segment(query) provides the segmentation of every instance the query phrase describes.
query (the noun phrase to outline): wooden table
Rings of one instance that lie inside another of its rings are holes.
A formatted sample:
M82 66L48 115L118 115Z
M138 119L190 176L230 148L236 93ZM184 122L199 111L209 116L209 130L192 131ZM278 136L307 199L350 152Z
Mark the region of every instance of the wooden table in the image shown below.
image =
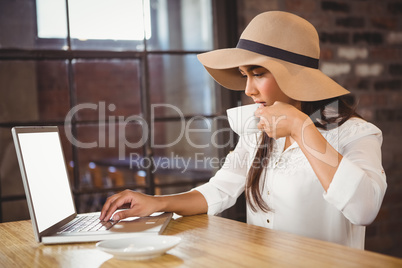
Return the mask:
M197 216L183 217L172 220L165 231L164 235L176 235L182 238L181 243L162 256L146 261L126 261L118 260L96 248L94 243L71 244L46 246L35 242L30 221L23 221L4 223L0 223L0 267L81 267L85 268L96 267L214 267L341 267L402 267L402 259L392 257L367 251L353 249L339 245L272 230L214 216L199 215Z

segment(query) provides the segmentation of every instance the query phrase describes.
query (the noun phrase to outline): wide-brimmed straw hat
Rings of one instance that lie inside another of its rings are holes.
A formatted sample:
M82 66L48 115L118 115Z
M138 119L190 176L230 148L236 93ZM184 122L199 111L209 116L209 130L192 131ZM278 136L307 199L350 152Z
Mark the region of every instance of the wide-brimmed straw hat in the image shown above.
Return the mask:
M332 98L350 93L318 69L320 52L318 34L314 26L304 19L296 15L280 11L269 11L256 16L249 24L243 32L236 48L220 49L200 54L198 58L212 77L224 87L235 90L244 90L246 86L246 80L241 75L238 69L239 66L256 65L264 67L272 73L282 91L290 98L301 101L314 101Z

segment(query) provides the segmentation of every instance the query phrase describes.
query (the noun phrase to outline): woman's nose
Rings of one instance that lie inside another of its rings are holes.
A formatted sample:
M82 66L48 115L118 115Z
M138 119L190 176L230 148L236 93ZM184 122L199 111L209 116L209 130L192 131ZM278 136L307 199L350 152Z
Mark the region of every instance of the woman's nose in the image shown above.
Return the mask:
M245 94L250 97L254 95L257 95L257 90L254 86L252 82L252 80L248 79L247 80L245 91Z

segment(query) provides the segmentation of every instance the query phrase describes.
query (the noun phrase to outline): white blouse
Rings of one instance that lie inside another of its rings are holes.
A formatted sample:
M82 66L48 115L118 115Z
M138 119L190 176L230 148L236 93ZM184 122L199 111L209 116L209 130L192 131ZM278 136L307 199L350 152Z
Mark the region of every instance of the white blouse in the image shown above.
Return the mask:
M378 213L387 187L386 178L381 162L381 155L382 133L376 126L361 119L351 118L340 127L327 131L319 130L326 139L343 157L343 158L326 193L308 161L296 142L284 151L285 138L274 139L272 152L267 169L265 182L261 187L263 199L271 210L267 213L260 211L254 213L247 204L247 223L318 239L333 242L364 250L365 226L373 221ZM202 193L208 204L208 214L215 215L234 205L237 199L244 190L247 173L255 155L257 142L260 134L249 134L241 136L235 150L228 155L223 166L209 182L194 189Z

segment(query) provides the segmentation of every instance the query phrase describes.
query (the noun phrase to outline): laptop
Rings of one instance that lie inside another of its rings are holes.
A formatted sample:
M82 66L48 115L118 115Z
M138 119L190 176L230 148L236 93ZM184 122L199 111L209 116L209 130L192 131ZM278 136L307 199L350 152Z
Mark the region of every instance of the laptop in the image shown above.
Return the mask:
M106 222L99 221L100 212L77 214L70 185L59 133L58 126L46 126L42 127L12 127L12 133L23 182L25 192L33 229L36 241L45 244L52 244L86 242L132 237L142 235L157 235L162 233L172 217L172 213L155 213L147 217L134 217L117 222L112 221Z

